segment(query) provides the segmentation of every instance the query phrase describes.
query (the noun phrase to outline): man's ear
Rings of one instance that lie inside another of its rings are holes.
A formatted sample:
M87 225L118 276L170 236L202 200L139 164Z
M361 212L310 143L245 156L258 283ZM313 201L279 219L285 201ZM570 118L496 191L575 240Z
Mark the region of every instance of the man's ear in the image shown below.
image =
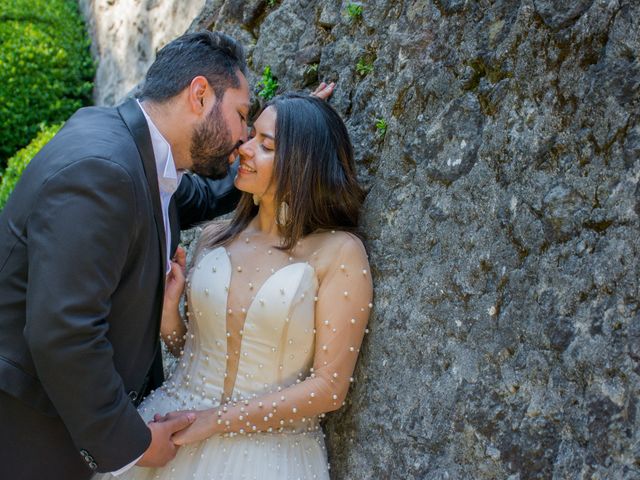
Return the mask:
M188 87L188 98L190 106L193 112L198 115L203 115L207 110L206 105L210 102L215 102L215 94L208 81L204 76L195 76Z

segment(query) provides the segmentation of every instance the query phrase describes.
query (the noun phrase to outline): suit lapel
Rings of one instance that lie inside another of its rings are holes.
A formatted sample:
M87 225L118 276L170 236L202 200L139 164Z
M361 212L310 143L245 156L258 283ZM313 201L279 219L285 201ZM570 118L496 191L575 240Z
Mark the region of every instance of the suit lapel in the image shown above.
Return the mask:
M177 204L174 196L172 196L169 206L169 219L171 235L171 243L169 253L173 256L178 246L180 239L180 225Z
M157 173L151 138L145 117L135 99L131 99L117 107L120 114L132 135L139 151L148 185L152 204L157 234L160 245L162 278L161 283L162 293L164 290L164 276L166 257L166 241L159 189Z

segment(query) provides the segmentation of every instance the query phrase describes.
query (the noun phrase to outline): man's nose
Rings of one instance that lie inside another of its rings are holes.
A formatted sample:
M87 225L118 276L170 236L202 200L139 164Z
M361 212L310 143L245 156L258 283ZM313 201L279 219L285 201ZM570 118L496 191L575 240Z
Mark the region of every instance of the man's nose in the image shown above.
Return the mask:
M241 137L241 139L242 143L247 142L248 139L250 134L251 128L252 127L247 127L245 130L244 128Z
M240 149L242 146L246 141L247 140L239 140L236 145L236 147L231 153L229 157L229 163L231 164L235 162L241 154Z

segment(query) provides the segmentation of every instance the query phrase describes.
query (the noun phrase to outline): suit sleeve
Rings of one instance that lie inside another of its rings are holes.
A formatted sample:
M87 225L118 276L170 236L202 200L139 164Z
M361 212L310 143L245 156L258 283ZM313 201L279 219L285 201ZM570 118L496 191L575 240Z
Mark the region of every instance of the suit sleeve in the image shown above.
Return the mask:
M128 173L120 166L108 160L85 159L62 169L46 182L39 191L36 206L27 223L28 278L25 337L30 349L39 379L67 428L75 445L85 458L89 457L93 462L92 468L104 472L116 470L132 461L147 449L151 440L150 431L127 396L122 380L114 366L112 345L107 337L111 298L119 283L126 261L129 246L135 233L134 212L136 208L133 183Z
M180 228L184 230L195 226L200 223L230 212L235 208L241 196L241 192L236 189L233 182L237 171L238 164L234 164L226 178L219 180L214 180L194 174L185 174L174 196L178 210L180 221Z

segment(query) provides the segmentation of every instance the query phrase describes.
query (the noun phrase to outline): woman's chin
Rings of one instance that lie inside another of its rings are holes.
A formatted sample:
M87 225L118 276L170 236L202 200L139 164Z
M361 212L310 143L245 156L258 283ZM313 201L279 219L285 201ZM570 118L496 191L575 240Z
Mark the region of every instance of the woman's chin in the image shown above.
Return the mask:
M249 194L255 193L250 191L242 184L244 183L240 177L240 175L236 175L235 179L234 180L234 185L236 189L244 193L251 193Z

